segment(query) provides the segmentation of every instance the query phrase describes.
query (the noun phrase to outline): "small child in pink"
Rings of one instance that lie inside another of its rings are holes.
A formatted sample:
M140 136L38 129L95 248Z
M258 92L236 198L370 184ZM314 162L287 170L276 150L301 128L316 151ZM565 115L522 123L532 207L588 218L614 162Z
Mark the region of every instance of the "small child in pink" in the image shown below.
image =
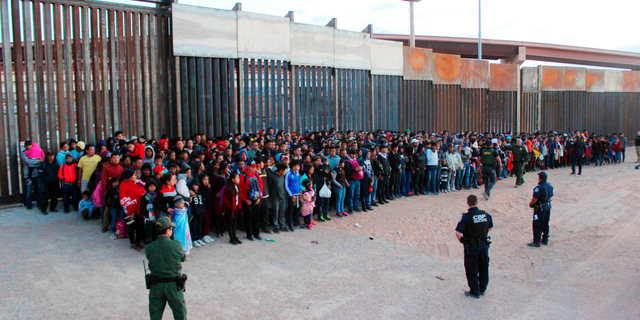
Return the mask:
M313 213L315 206L315 192L313 189L313 185L311 179L306 179L301 183L304 188L302 192L301 197L302 205L301 214L304 220L305 225L310 231L312 228L312 220Z

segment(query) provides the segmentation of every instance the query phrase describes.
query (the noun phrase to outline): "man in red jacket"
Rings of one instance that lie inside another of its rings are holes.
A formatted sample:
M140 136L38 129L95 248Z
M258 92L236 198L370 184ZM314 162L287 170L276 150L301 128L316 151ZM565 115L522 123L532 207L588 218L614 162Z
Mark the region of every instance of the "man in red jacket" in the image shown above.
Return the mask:
M260 203L263 193L263 183L261 177L256 172L257 165L254 160L248 162L240 179L239 192L239 199L243 204L244 218L247 235L247 239L251 241L255 239L262 240L260 236Z
M117 152L113 152L110 156L110 162L105 166L103 168L101 180L102 194L101 196L104 197L104 193L110 188L107 184L110 178L113 177L120 179L124 170L122 166L119 166L120 158Z

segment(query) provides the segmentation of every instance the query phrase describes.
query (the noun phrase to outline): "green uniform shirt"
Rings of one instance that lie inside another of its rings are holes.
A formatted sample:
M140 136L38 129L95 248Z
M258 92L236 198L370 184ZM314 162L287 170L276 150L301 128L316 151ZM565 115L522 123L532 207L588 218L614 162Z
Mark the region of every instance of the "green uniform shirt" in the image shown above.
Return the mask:
M481 150L480 155L480 156L482 160L483 166L489 167L493 167L496 166L497 160L496 162L496 157L497 153L494 149L490 148L485 148Z
M511 150L513 155L513 162L525 162L529 158L529 154L527 148L524 146L518 146L514 145L506 148L507 150Z
M149 263L149 267L151 274L160 277L171 277L180 276L182 273L182 263L185 258L184 251L181 243L177 240L172 240L166 236L160 236L152 243L146 246L145 252Z

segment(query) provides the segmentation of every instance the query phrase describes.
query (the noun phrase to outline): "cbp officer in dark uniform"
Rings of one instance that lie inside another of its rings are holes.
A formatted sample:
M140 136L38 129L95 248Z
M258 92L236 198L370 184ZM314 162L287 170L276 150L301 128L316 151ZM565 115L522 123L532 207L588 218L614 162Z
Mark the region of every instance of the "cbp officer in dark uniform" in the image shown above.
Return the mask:
M486 212L481 210L477 207L478 203L478 199L474 194L467 197L468 212L463 215L456 228L456 236L460 242L464 245L464 263L467 280L470 290L465 292L466 296L472 297L477 299L484 295L489 281L489 260L488 251L490 243L488 237L488 233L493 227L492 217Z
M498 152L493 149L491 141L487 140L484 148L480 152L480 157L482 161L482 174L483 182L485 187L485 191L483 194L485 200L489 200L491 191L496 182L496 168L500 171L502 164Z
M527 149L522 143L522 139L517 139L515 145L511 146L505 147L506 150L512 151L513 157L513 171L516 176L516 181L515 188L517 188L525 182L523 177L525 165L529 158L529 154Z
M533 218L533 242L529 243L528 246L535 247L540 247L541 243L548 246L549 228L549 222L551 206L550 202L553 195L553 188L547 181L548 176L545 171L538 174L539 178L539 183L534 190L532 199L530 202L529 206L534 209Z
M184 251L181 243L177 240L171 240L175 224L170 221L168 217L163 217L156 222L155 227L158 233L158 239L145 247L146 255L149 262L150 275L147 284L149 291L149 311L151 320L161 319L166 305L168 303L173 312L174 319L187 319L187 311L183 293L184 293L184 283L180 281L182 269L182 264L185 259Z

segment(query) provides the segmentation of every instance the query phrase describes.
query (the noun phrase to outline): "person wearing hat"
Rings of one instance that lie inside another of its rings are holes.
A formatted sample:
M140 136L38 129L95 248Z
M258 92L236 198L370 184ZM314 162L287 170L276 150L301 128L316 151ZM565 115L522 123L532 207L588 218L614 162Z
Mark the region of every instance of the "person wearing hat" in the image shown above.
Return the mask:
M487 140L484 148L480 152L480 157L482 164L482 176L485 188L485 192L483 194L485 200L489 200L491 190L496 182L496 169L499 171L502 166L502 163L500 158L498 152L493 149L491 140Z
M505 150L509 150L512 152L513 158L512 162L513 166L512 172L516 175L516 181L515 188L517 188L523 184L524 184L524 177L523 179L525 165L529 158L529 153L526 147L523 146L521 139L517 139L515 145L505 146Z
M60 167L52 151L47 151L45 161L41 163L39 170L43 186L43 193L40 205L41 214L47 215L47 207L49 207L51 212L56 212L57 202L60 186L59 188L60 182L57 175Z
M549 231L549 224L551 205L550 201L553 196L553 186L548 183L547 180L548 176L546 172L540 172L538 175L539 184L534 188L533 196L528 206L534 209L533 216L533 242L529 243L528 246L535 247L540 247L541 244L548 245Z
M149 264L150 275L155 278L151 285L148 284L149 294L149 307L150 319L161 319L167 302L172 310L174 319L187 319L187 310L184 295L184 285L180 286L177 282L182 276L182 264L185 260L185 256L182 245L179 240L170 240L173 233L173 229L176 225L167 217L162 217L154 224L158 235L157 240L146 246L145 251Z
M71 143L70 143L72 148L70 149L70 153L73 157L74 162L77 162L84 154L85 143L82 141L78 141L75 145L75 146Z

